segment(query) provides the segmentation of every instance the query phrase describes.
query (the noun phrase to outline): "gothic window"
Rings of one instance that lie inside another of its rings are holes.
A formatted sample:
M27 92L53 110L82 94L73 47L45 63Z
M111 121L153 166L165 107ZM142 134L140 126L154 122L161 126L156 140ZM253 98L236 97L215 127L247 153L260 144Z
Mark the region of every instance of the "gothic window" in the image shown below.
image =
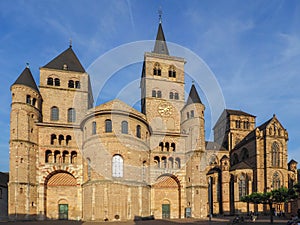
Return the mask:
M247 148L243 148L241 152L241 159L242 161L245 160L249 158L249 153Z
M139 138L141 138L141 126L139 125L137 125L136 130L136 136Z
M153 75L161 76L161 71L160 64L159 63L155 63L153 70Z
M55 77L54 82L55 86L60 86L60 79L56 78Z
M26 95L26 102L27 104L31 104L31 96L30 95Z
M273 175L273 179L272 183L273 189L277 189L281 187L281 182L279 173L276 171Z
M172 93L174 92L170 92L169 95L169 99L173 99L174 94Z
M51 108L51 121L58 121L59 119L59 111L58 107L55 106Z
M95 135L96 133L96 127L97 129L96 123L94 120L92 123L92 135Z
M80 86L80 81L75 81L75 88L80 89L81 85Z
M124 134L128 134L128 122L126 121L122 121L121 126L121 132Z
M76 118L76 113L74 108L70 108L69 110L68 108L68 122L75 122Z
M47 85L51 85L52 87L53 83L53 78L49 77L47 79Z
M73 80L69 80L68 83L68 87L70 88L74 88L74 81Z
M279 147L278 143L274 142L272 145L271 151L272 153L272 166L277 167L281 166L280 165L280 156Z
M123 159L121 155L114 155L112 159L112 176L115 177L123 177Z
M108 132L112 132L112 121L108 119L106 120L105 121L105 132L110 133Z
M238 184L239 190L239 199L240 199L247 194L247 189L246 180L246 176L243 174L241 174L239 178Z

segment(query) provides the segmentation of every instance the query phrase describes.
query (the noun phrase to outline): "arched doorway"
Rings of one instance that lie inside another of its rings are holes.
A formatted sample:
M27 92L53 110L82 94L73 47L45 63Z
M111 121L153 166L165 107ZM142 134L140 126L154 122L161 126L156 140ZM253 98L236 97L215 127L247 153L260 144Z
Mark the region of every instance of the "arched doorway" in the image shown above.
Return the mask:
M152 187L152 212L156 218L166 219L181 218L181 189L180 182L176 176L169 174L163 174L157 178L156 182Z
M81 218L80 215L79 205L80 203L78 196L78 190L76 178L71 174L66 171L56 171L48 175L48 176L45 180L45 214L48 219L61 219L65 220L70 219L76 219Z

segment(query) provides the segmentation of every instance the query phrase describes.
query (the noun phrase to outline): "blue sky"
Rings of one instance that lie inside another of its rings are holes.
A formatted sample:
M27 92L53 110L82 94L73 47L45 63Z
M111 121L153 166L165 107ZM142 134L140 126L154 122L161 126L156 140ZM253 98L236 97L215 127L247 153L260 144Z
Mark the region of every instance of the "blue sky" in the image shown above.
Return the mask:
M173 42L194 52L205 62L216 77L222 90L227 108L238 109L248 112L257 116L257 125L263 123L275 114L289 133L289 159L293 158L300 163L300 149L297 138L300 134L299 124L300 96L299 86L300 76L300 2L296 0L283 1L279 0L264 0L224 1L218 0L186 1L126 0L64 1L54 0L48 1L14 0L1 0L0 5L0 93L2 104L0 111L0 128L2 132L0 139L0 171L9 171L9 118L11 97L9 88L29 62L31 70L38 84L39 82L39 67L43 66L68 47L70 37L72 40L73 48L86 70L99 56L123 44L144 40L151 40L155 39L158 23L158 16L157 12L160 6L163 12L163 27L167 41ZM130 74L138 80L141 70L139 64L122 69L121 73ZM116 96L107 96L103 95L99 101L103 101ZM205 98L203 92L201 98Z

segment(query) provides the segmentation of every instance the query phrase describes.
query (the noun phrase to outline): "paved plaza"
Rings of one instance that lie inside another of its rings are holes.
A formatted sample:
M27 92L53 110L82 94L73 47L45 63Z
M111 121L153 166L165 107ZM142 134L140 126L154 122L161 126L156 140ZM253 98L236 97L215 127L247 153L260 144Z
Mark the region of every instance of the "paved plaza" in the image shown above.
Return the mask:
M217 218L213 218L212 221L206 220L189 219L173 220L164 220L158 219L160 220L137 221L131 221L121 222L117 221L113 222L114 221L108 222L92 222L70 221L64 221L60 220L54 221L35 221L1 222L0 220L0 225L57 225L105 225L103 224L110 225L176 225L180 224L189 225L227 225L232 224L233 217L226 218L221 219ZM269 217L259 218L256 222L253 222L246 220L242 223L236 223L243 225L265 225L270 224ZM288 219L274 218L274 225L286 225Z

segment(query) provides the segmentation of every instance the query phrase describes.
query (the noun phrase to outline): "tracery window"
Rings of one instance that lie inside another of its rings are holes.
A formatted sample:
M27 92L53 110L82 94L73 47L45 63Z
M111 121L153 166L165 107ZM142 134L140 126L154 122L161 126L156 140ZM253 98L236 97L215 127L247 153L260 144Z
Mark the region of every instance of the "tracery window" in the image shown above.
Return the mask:
M279 146L277 142L274 142L272 145L271 151L272 153L272 166L276 167L280 166L280 157Z
M112 159L112 176L115 177L123 177L123 159L121 155L114 155Z
M281 185L280 174L276 171L273 175L273 179L272 183L273 189L277 189L281 187Z
M239 188L239 199L240 199L247 194L247 189L246 180L246 176L243 174L241 174L239 178L238 184Z

